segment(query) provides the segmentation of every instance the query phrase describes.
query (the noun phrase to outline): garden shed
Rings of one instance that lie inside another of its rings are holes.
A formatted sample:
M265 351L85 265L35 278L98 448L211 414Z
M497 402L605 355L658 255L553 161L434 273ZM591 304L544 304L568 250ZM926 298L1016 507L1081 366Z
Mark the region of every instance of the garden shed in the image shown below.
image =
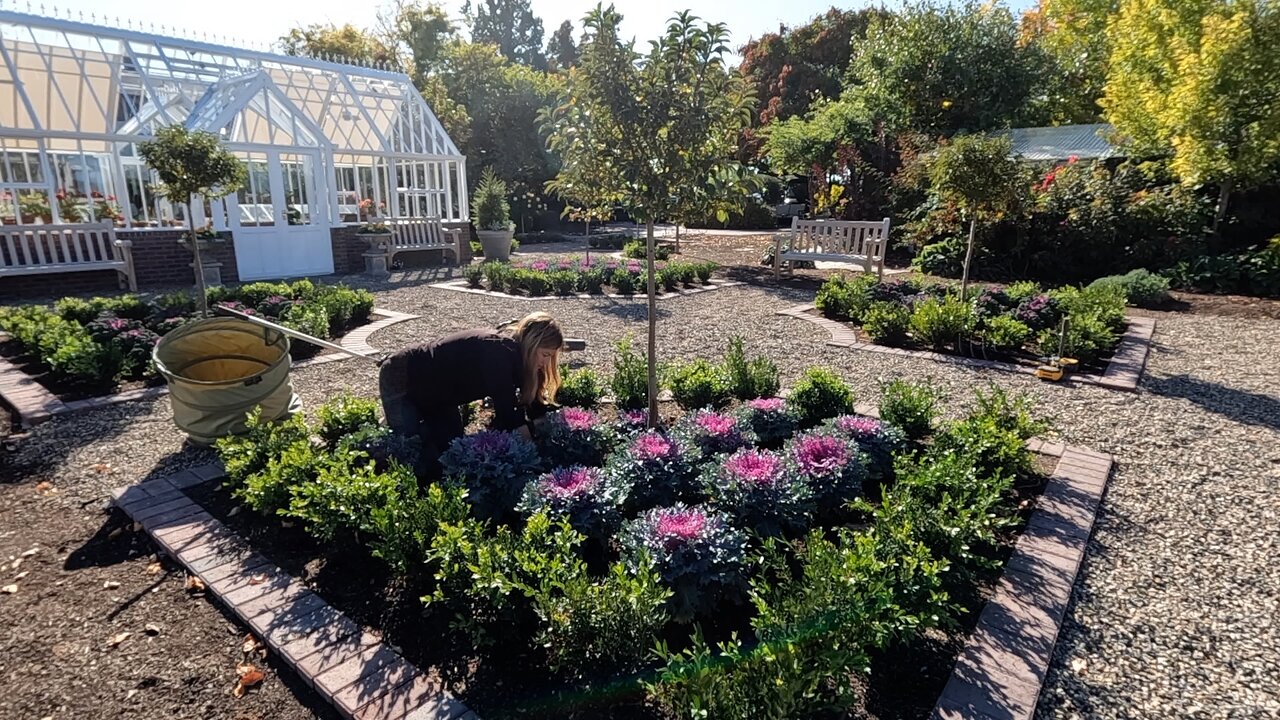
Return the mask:
M438 218L447 226L462 226L469 220L465 159L408 77L399 72L276 54L20 12L0 11L0 219L6 225L114 224L118 236L132 239L134 260L145 283L150 237L165 236L172 247L178 228L210 226L230 242L234 280L277 278L347 271L351 226L372 215L394 218ZM246 186L225 200L197 204L191 219L184 210L155 196L155 178L139 156L136 146L163 125L177 124L217 134L248 167Z
M1026 162L1061 162L1073 157L1080 159L1103 159L1123 157L1123 151L1107 139L1115 130L1111 125L1103 123L1045 127L1019 128L1008 131L1014 157Z

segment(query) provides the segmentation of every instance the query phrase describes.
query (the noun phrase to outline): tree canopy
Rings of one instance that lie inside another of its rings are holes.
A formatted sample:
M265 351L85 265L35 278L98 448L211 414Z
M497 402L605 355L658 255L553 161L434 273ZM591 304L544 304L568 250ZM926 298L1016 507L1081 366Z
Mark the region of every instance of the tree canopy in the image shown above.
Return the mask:
M578 61L579 51L573 35L573 26L570 20L565 20L553 34L548 43L546 54L551 67L556 70L566 70L576 65Z
M528 0L474 0L468 0L463 4L462 13L470 29L472 43L497 45L499 53L508 60L540 70L547 70L546 57L543 53L543 22L533 14Z

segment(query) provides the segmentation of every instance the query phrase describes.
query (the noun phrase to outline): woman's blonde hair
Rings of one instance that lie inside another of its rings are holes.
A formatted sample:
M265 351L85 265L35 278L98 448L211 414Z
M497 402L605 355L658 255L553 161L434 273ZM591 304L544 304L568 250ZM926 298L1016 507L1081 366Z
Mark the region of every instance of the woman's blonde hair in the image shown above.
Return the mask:
M521 403L527 406L536 401L547 403L554 402L561 380L558 354L548 366L543 366L538 360L538 351L542 349L554 349L558 352L564 345L564 337L558 322L550 315L541 311L528 314L517 323L511 331L513 338L519 342L524 369L524 375L520 391Z

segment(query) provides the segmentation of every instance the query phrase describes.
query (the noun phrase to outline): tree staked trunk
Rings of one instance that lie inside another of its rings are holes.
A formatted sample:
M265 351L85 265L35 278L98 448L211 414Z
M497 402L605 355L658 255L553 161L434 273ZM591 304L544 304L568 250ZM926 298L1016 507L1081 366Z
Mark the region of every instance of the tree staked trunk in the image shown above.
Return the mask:
M654 224L651 219L646 222L647 248L646 252L647 266L648 343L648 397L649 401L648 424L649 428L656 428L659 419L658 404L658 391L656 348L656 329L657 325L655 271L655 247Z
M968 242L965 256L963 264L961 290L961 301L967 301L967 288L969 280L970 266L974 249L975 242L976 222L976 216L971 218Z
M193 206L189 198L186 207L188 215L187 219L190 239L194 255L194 266L198 291L197 306L203 319L209 317L205 280L199 243L194 226Z
M1220 193L1214 216L1212 227L1212 232L1215 248L1220 245L1220 224L1225 218L1231 194L1233 190L1234 183L1232 179L1225 179L1220 186Z

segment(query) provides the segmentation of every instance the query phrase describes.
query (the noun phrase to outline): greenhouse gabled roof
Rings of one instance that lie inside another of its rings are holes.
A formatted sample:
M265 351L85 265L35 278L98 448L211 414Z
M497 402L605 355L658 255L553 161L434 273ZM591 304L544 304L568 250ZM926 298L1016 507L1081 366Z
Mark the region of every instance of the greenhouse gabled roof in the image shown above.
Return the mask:
M1102 159L1121 155L1121 150L1109 142L1105 137L1115 130L1110 124L1093 124L1073 125L1011 129L1009 133L1014 156L1026 161L1066 160L1072 157L1083 159Z
M262 52L9 11L0 11L0 84L6 101L0 104L0 125L7 134L30 137L56 136L128 140L130 136L148 136L158 124L187 121L185 110L200 104L222 103L224 110L235 105L273 123L298 144L328 144L338 151L414 156L427 155L457 158L462 155L409 78L402 73ZM260 78L259 99L236 103L234 81L253 76ZM218 119L203 117L193 122L202 127Z

